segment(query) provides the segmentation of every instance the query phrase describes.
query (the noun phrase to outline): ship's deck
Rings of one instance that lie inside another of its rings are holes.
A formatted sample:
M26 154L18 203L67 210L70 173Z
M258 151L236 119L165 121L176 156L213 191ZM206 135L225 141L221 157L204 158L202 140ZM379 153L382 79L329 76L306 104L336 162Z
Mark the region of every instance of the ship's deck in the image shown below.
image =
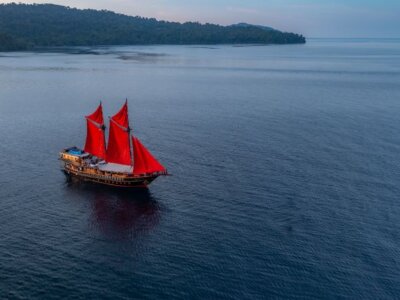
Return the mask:
M98 169L102 171L113 172L125 173L129 173L132 174L133 172L133 168L132 166L119 164L113 163L108 163L104 164L100 164L98 165Z

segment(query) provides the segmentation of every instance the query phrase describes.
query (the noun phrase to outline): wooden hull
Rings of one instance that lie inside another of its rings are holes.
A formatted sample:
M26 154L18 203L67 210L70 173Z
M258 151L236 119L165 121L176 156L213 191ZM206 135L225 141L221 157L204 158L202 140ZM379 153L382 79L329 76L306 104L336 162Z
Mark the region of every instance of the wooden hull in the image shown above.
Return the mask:
M110 171L103 171L95 167L92 167L85 163L81 158L69 155L64 152L60 153L60 159L62 162L62 170L68 178L75 179L82 181L109 186L125 188L145 188L161 174L148 174L139 176L127 173L114 172Z
M111 171L107 169L100 168L95 165L92 166L88 161L90 161L90 157L86 152L81 155L77 155L71 154L66 151L60 152L60 159L62 162L62 170L68 178L75 179L81 181L89 182L106 186L125 188L145 188L159 176L168 174L164 173L153 173L149 174L135 175L131 172Z
M71 169L66 166L63 171L67 177L77 179L81 181L89 182L109 186L125 188L147 188L152 181L159 176L132 177L130 179L129 177L125 178L116 178L112 176L101 175L89 174Z

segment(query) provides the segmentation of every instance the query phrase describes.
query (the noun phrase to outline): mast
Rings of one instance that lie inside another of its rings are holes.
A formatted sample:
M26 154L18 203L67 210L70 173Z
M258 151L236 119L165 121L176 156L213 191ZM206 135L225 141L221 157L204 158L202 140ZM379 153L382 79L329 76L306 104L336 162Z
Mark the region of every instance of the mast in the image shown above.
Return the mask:
M104 121L101 127L102 132L103 130L103 141L104 145L103 150L104 148L104 153L106 153L106 139L105 135L106 127L104 123ZM100 105L102 108L102 102L100 99Z
M132 137L134 136L130 134L131 130L132 131L130 128L129 135L129 139L130 151L131 161L131 165L134 166L134 155L133 146L131 138Z
M128 136L130 152L131 162L132 167L134 164L133 147L132 141L131 140L131 136L132 128L130 127L129 120L128 105L128 101L126 97L126 102L125 102L127 107L128 123Z

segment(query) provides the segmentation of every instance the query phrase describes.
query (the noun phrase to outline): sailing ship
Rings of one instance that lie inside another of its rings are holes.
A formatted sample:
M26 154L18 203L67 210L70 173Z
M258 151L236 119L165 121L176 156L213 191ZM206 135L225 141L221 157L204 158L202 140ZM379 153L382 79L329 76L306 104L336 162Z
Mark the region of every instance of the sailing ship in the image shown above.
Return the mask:
M145 188L158 177L164 175L168 175L166 168L162 165L156 159L137 137L132 134L132 130L129 124L128 105L127 100L118 113L110 118L108 140L106 146L105 135L106 127L104 123L102 104L91 114L85 117L87 125L87 134L84 150L74 147L67 148L60 152L59 156L62 163L62 169L68 178L76 178L80 180L106 185L120 187L140 187Z

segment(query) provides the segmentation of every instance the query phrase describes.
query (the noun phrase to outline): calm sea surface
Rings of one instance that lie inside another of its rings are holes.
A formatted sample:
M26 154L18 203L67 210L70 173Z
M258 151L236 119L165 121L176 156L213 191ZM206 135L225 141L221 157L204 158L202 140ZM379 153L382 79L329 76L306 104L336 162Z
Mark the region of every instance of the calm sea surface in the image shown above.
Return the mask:
M51 53L2 53L0 60L0 298L57 298L82 299L176 298L199 299L326 298L390 299L400 296L400 40L365 40L309 40L307 45L235 47L160 46L60 49ZM78 183L68 184L59 169L58 150L71 145L83 146L86 131L83 117L93 111L102 99L106 116L115 114L125 99L129 99L131 123L136 134L174 176L155 180L147 193L123 192Z

